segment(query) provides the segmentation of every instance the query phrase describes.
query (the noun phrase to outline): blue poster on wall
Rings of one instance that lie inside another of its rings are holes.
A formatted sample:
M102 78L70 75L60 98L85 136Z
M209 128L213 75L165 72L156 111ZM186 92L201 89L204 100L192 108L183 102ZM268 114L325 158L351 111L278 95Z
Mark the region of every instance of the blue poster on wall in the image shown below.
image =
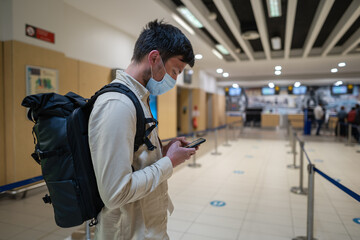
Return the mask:
M158 120L157 115L157 96L151 95L150 96L150 101L149 103L151 112L153 116L156 120Z

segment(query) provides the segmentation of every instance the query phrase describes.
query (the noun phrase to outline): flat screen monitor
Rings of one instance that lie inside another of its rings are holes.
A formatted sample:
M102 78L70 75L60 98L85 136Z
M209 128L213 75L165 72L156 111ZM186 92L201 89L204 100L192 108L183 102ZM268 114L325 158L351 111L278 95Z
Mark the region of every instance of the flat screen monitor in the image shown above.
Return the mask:
M184 83L189 84L193 83L192 82L193 69L192 71L192 69L185 69L184 72Z
M263 87L261 91L262 93L262 95L274 95L275 93L275 88Z
M306 94L307 88L306 86L301 86L297 87L294 87L292 93L295 95L302 95Z
M233 87L229 88L229 96L240 96L241 92L241 88L231 88Z
M332 94L337 95L342 94L346 94L348 93L348 89L346 85L342 85L340 86L332 86Z

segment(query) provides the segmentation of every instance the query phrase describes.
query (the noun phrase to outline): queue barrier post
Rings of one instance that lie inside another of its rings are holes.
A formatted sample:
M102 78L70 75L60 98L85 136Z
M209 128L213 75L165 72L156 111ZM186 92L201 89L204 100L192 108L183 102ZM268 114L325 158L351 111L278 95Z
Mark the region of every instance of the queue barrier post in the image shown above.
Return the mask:
M340 130L341 126L339 120L337 123L337 137L340 142L341 138L340 133L341 131Z
M307 195L307 188L303 188L303 170L304 146L304 141L300 141L299 143L300 147L300 164L299 181L299 187L292 187L290 191L296 194L303 195Z
M292 154L293 152L293 148L294 144L293 143L294 140L293 135L294 137L293 132L294 132L292 127L290 127L289 136L289 145L286 145L291 147L291 151L287 152L288 154Z
M90 225L89 227L90 221L89 219L87 222L86 220L86 237L85 235L86 239L87 240L91 240Z
M219 153L218 150L218 132L216 127L215 129L215 140L214 138L215 142L214 140L215 144L215 152L210 153L213 155L221 155L220 151Z
M188 164L189 167L196 168L201 167L201 164L196 163L196 153L192 156L193 160L193 163ZM193 136L193 142L196 138L196 135L194 131Z
M293 160L293 164L288 165L287 167L292 169L296 169L300 167L296 165L296 154L297 156L296 147L296 143L297 133L295 132L293 132L293 139L292 146Z
M354 146L354 144L352 142L352 138L351 140L352 136L352 124L348 124L348 140L346 144L344 145L349 146Z
M224 142L223 146L230 147L231 146L228 142L228 131L229 125L228 123L225 127L225 144Z
M295 238L292 239L294 240L315 240L317 239L313 237L314 233L314 199L315 169L315 165L311 164L308 164L308 195L307 216L307 229L306 236L299 236Z

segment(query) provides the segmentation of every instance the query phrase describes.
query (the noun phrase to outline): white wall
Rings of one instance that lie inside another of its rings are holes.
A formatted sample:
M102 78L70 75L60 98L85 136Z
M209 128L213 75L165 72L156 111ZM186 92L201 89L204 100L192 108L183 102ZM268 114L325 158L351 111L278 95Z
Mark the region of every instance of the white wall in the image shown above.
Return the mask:
M215 93L221 95L225 95L225 92L223 88L222 87L218 87L217 84L216 78L210 75L204 71L199 71L199 87L207 92L211 93Z
M130 62L132 55L133 49L136 39L107 24L76 9L60 0L0 0L1 11L0 40L15 40L64 53L68 57L100 65L112 68L125 68ZM55 34L55 44L29 37L25 35L25 27L26 23L41 28ZM14 23L9 25L9 20L3 21L3 18L8 18ZM6 14L3 14L4 10Z
M12 38L12 30L13 26L12 15L12 1L10 0L0 0L0 41L4 41L11 40Z
M112 68L118 67L121 68L126 68L130 62L136 39L107 24L104 23L90 16L85 14L69 5L65 4L64 9L65 23L66 27L64 43L65 43L64 53L69 57L85 61L94 63Z

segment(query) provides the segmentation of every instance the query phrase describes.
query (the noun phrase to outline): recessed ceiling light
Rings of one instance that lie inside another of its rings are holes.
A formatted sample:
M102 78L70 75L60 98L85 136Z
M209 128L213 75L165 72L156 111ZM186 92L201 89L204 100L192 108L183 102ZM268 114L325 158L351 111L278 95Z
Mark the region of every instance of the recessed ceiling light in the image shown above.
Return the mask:
M195 59L202 59L204 57L200 54L196 54L195 57Z
M214 49L212 49L212 53L220 59L223 59L223 57L219 52Z
M343 84L343 82L342 81L338 81L333 85L338 86L339 86Z
M185 18L195 27L198 28L202 28L203 26L199 20L184 6L181 6L177 8L177 11Z
M232 87L235 88L239 88L239 85L237 84L233 84Z
M271 88L274 88L275 86L275 84L271 82L267 85Z
M215 71L220 74L223 73L223 69L219 68Z
M275 66L275 70L279 71L283 69L282 68L279 64L278 66Z
M341 62L337 65L340 67L345 67L346 65L346 63L345 62Z
M281 6L281 1L279 0L267 0L266 2L267 4L268 14L270 18L275 17L280 17L282 15Z
M229 55L230 54L228 50L222 45L221 44L217 44L215 45L218 50L223 54L225 55Z
M229 73L225 72L224 74L223 72L223 77L227 78L228 76L229 78Z
M301 85L301 83L299 82L295 82L294 85L294 87L300 87Z
M173 19L186 30L190 33L190 34L195 35L195 33L193 29L187 24L178 16L176 14L172 14Z
M338 69L337 68L333 68L332 67L331 72L334 73L338 72Z
M278 70L274 72L276 76L277 75L281 75L281 71Z

